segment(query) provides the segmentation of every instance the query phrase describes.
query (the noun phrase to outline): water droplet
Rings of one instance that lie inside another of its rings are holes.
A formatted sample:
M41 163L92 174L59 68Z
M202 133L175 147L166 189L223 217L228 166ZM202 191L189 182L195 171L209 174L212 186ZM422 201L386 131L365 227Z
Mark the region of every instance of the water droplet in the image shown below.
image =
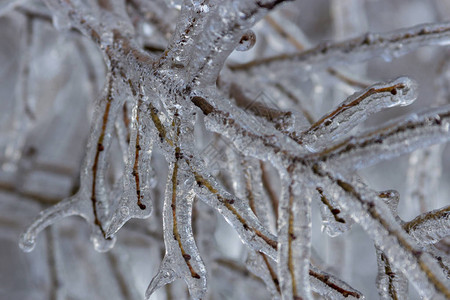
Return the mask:
M34 249L35 245L35 239L26 234L22 234L20 238L19 246L23 252L30 252Z
M402 83L403 87L396 88L395 90L391 90L392 97L393 97L392 101L399 102L400 106L405 106L409 105L416 100L417 96L417 83L413 80L409 78L405 77L401 77L396 80L396 83Z
M102 252L106 252L113 248L115 243L116 239L115 237L111 237L106 239L102 236L104 235L94 233L91 237L91 240L94 246L94 249L99 252L104 253Z

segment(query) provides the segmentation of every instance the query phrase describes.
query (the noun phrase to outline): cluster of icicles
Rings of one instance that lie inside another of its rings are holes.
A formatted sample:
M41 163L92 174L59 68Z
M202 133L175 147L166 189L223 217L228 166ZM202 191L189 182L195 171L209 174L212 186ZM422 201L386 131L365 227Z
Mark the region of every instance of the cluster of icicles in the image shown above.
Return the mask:
M311 299L313 294L330 299L363 299L363 295L338 278L323 271L311 262L311 200L319 200L326 233L332 236L348 231L354 223L359 223L376 245L379 265L378 287L383 298L405 299L409 279L423 298L450 299L448 274L449 258L433 245L450 233L449 207L426 213L405 224L397 215L398 193L394 191L374 191L357 176L357 170L420 148L447 141L450 137L450 106L445 106L385 124L381 127L350 135L351 131L371 115L391 107L408 105L416 99L416 85L410 78L401 77L388 82L373 84L357 92L319 119L306 126L299 121L298 114L275 109L269 115L241 109L237 103L247 101L239 78L270 73L274 76L293 69L309 72L341 63L362 61L378 56L392 59L425 45L445 45L450 40L450 23L425 25L384 34L369 35L335 44L328 44L292 55L282 55L224 67L225 60L235 49L244 51L252 47L256 35L249 28L284 1L184 1L173 33L163 54L156 55L143 51L135 37L133 26L128 18L122 1L102 1L93 9L81 1L59 1L47 0L47 4L61 25L65 21L95 42L104 56L108 71L104 90L98 99L81 172L79 192L42 212L21 237L20 246L25 251L32 251L37 236L43 229L63 218L73 215L82 216L91 226L95 250L106 251L113 247L117 231L131 218L150 218L152 211L151 191L158 179L151 165L153 149L163 154L168 165L168 172L163 211L165 254L159 270L148 287L147 298L157 289L179 278L185 280L192 299L203 299L207 290L207 272L194 239L191 222L194 198L198 198L223 216L249 248L248 269L265 283L273 298L294 299ZM200 155L195 126L200 121L205 125L202 130L218 133L238 150L226 163L234 179L233 190L227 189L210 171ZM107 181L108 162L111 145L116 138L119 142L125 163L122 177L112 187ZM272 165L277 170L281 185L281 195L275 204L262 183L264 163ZM274 82L266 87L289 95L289 91Z

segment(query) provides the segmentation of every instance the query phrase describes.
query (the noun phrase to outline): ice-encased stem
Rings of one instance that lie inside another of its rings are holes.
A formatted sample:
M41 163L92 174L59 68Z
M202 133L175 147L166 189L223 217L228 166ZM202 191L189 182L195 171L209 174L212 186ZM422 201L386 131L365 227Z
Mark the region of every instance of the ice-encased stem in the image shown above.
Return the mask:
M422 214L418 216L414 219L404 224L403 227L410 236L415 239L416 242L421 245L433 244L438 242L444 238L450 235L450 206L445 206L445 207L438 209Z
M408 282L405 276L400 272L395 270L391 265L386 257L381 250L377 248L376 251L378 267L377 284L380 299L387 300L395 300L406 299L408 294Z
M366 232L374 241L376 245L386 256L390 264L402 271L422 296L428 299L436 295L443 297L450 297L450 289L448 281L444 278L440 272L440 268L430 255L422 251L397 222L388 207L383 202L378 195L360 183L343 178L339 175L333 173L322 166L316 165L313 169L314 175L320 180L341 195L347 195L351 197L336 197L343 209L349 212L354 220L361 225Z
M443 143L450 139L450 106L443 107L431 110L418 116L414 115L401 121L394 122L382 128L370 130L355 137L351 137L337 144L310 156L311 158L320 160L335 165L343 165L348 166L355 170L373 165L383 160L387 160L412 151L429 146L433 144Z
M158 272L152 280L146 292L146 299L149 299L153 292L157 289L173 281L178 278L183 278L188 286L190 294L193 299L202 299L206 291L206 269L201 259L193 237L191 220L192 214L192 206L195 195L190 186L185 186L187 178L193 176L186 173L188 166L183 160L175 159L169 166L170 169L165 196L163 215L164 239L166 250L164 257ZM195 181L191 180L191 184Z
M105 184L105 175L109 150L114 134L114 125L118 110L123 106L124 99L123 95L113 95L113 89L117 87L115 78L112 74L106 82L103 94L98 100L96 109L93 115L97 116L91 128L91 133L88 141L87 148L80 176L80 188L76 195L65 199L56 205L45 210L40 215L32 224L21 237L21 246L24 251L32 251L36 237L39 232L63 218L72 215L79 215L86 219L87 222L91 224L92 232L92 238L95 248L99 251L105 251L114 245L114 238L107 238L104 226L107 219L108 206L107 197L107 192Z
M349 97L329 113L325 114L321 119L316 122L307 130L301 133L297 139L303 144L307 144L309 148L318 148L314 145L323 146L324 140L328 143L341 137L370 116L384 109L396 106L403 106L411 104L416 98L416 83L410 79L405 77L401 77L392 81L373 85L364 90L355 93Z
M244 243L248 244L253 250L262 252L266 254L271 258L276 260L277 242L276 237L271 234L258 220L252 211L247 202L240 199L223 190L213 177L203 173L201 170L195 169L193 171L197 184L194 190L201 200L215 208L237 232Z
M315 266L311 264L309 272L310 276L311 290L329 299L335 300L352 299L358 299L362 300L364 297L361 292L357 291L346 283L332 275L321 270Z
M128 157L126 163L123 179L123 193L119 202L110 217L110 223L106 231L106 236L110 236L118 231L126 222L132 218L137 218L144 219L149 217L152 211L152 204L150 194L150 173L152 173L151 160L153 142L143 129L142 119L146 116L142 116L147 112L140 107L144 106L143 99L144 95L139 90L135 104L132 111L131 125L129 131Z
M448 45L450 38L450 23L447 22L435 24L424 24L404 29L401 29L386 33L368 33L356 38L339 42L321 44L314 48L299 53L291 54L283 54L252 61L248 63L229 66L233 70L247 70L251 68L274 66L278 68L287 67L287 68L296 67L315 66L326 67L334 64L353 63L364 61L376 57L382 57L387 60L406 54L420 47L432 45Z
M278 212L278 260L278 276L280 283L280 288L283 299L312 299L309 280L309 264L311 241L311 207L309 195L305 190L305 186L296 181L287 169L285 174L281 174L282 182L282 192Z

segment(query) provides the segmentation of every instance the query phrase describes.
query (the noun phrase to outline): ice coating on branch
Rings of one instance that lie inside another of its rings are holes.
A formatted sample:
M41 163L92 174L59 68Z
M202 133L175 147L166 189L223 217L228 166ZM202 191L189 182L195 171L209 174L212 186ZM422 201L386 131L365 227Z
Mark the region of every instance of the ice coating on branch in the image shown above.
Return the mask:
M272 259L276 259L277 242L275 236L270 233L257 219L248 204L240 199L238 199L229 193L223 190L210 175L204 174L199 170L195 170L195 174L197 185L195 189L196 194L206 203L216 208L225 218L235 229L243 241L256 251L260 251L266 254Z
M448 279L450 279L450 259L446 253L440 249L435 246L437 245L428 245L424 247L423 246L423 250L429 253L433 256L439 265L441 269L443 275Z
M311 276L311 286L313 291L329 299L335 300L348 299L365 299L361 292L354 289L344 282L327 273L322 271L315 266L311 265L309 272Z
M263 185L260 180L263 175L262 165L256 159L247 159L242 161L241 165L244 173L243 179L245 186L245 197L247 200L250 207L262 224L268 228L270 227L270 223L266 213L269 208L268 199L265 199L263 189ZM248 250L248 255L246 261L246 266L248 270L263 280L273 299L280 299L280 284L273 261L268 258L264 253Z
M206 291L206 269L199 255L193 236L191 223L192 211L192 207L195 194L187 188L194 183L193 178L188 179L183 164L177 161L172 164L167 185L167 189L164 206L163 218L164 222L164 238L166 249L165 255L157 274L152 280L146 292L146 299L149 299L153 292L160 287L169 283L178 278L183 278L188 286L190 295L194 299L202 299Z
M382 201L378 194L367 188L364 184L354 180L350 181L332 173L326 170L324 166L317 166L314 171L316 175L335 188L336 195L343 195L347 194L352 197L337 197L341 206L346 210L352 211L351 217L363 227L369 236L374 240L375 244L386 256L390 264L401 270L404 274L417 289L423 297L431 297L436 294L440 297L445 297L450 295L450 288L447 281L439 271L439 267L429 254L422 252L416 243L411 239L397 222L389 209Z
M311 236L310 197L306 191L304 186L299 183L293 178L287 174L282 174L281 177L287 177L282 184L282 193L280 197L278 226L278 276L280 283L280 288L282 296L286 298L297 298L312 299L309 280L309 264Z
M110 236L115 233L131 218L148 218L152 211L152 206L150 193L151 185L152 167L150 166L153 142L145 133L142 122L142 113L140 106L144 105L141 98L133 109L129 136L128 157L123 182L123 193L115 211L111 215L111 219L110 224L106 230L106 236Z
M431 45L447 45L450 40L450 23L439 23L437 24L427 24L419 25L409 28L386 33L368 33L356 38L340 42L333 43L329 42L323 43L314 48L299 53L291 54L284 54L253 61L245 64L231 66L236 70L245 70L250 68L272 66L276 68L283 68L302 67L308 69L312 67L326 67L334 64L353 63L367 60L376 57L381 57L387 61L391 61L393 59L406 54L420 47Z
M346 213L341 210L340 205L339 207L334 199L326 192L324 188L320 187L316 187L317 194L316 197L320 199L320 210L322 218L322 230L326 232L329 236L334 237L339 235L349 230L354 222Z
M378 268L377 285L379 293L380 299L406 299L408 294L408 283L406 277L399 271L393 268L384 254L377 248L377 258Z
M432 244L436 243L446 237L450 235L450 206L447 206L440 209L434 210L423 214L408 222L404 226L405 230L421 245Z
M383 200L391 211L392 211L393 215L398 215L398 207L400 199L400 195L398 191L394 190L385 190L387 191L382 191L378 193L378 197Z
M322 156L324 160L330 160L330 163L335 163L352 165L352 168L357 169L375 164L380 161L392 158L408 152L434 144L446 142L450 137L449 127L450 116L449 111L450 107L445 106L438 109L433 109L420 115L413 115L408 119L398 122L393 122L389 125L378 129L374 129L366 132L357 138L352 137L315 155ZM364 156L364 160L360 158Z
M402 299L407 298L408 292L408 282L405 276L401 272L401 271L392 266L389 262L385 254L378 248L376 248L377 260L378 267L377 284L378 292L381 299ZM398 214L399 194L396 190L389 190L378 193L378 197L384 201L395 217ZM402 222L399 217L395 218L401 223Z
M208 129L214 132L221 133L230 140L239 151L246 155L254 157L264 161L268 159L275 165L279 165L279 159L278 154L282 148L286 152L294 153L298 154L299 150L297 142L277 130L271 125L270 127L262 125L266 122L262 119L252 118L248 118L246 113L241 110L231 107L225 106L222 100L212 98L194 97L192 103L206 113L205 124ZM229 118L230 115L235 118ZM240 121L236 123L235 119ZM306 152L306 149L300 151ZM215 107L210 104L214 103Z
M302 142L310 145L308 147L316 148L316 144L320 145L320 141L332 141L338 139L348 132L371 115L384 109L396 106L403 106L411 104L417 98L416 89L416 83L410 79L405 77L401 77L387 83L372 85L363 91L357 92L348 98L335 109L324 116L299 137Z
M319 203L325 234L336 236L351 229L355 221L376 244L379 273L377 284L382 298L405 298L408 279L424 298L449 298L448 275L448 256L441 249L449 233L448 206L428 213L424 204L423 214L405 224L398 216L399 193L393 191L375 192L356 174L357 170L429 145L446 142L449 137L449 107L443 107L397 120L363 132L352 131L373 114L398 106L410 105L416 98L416 83L407 77L369 85L371 75L335 68L338 64L359 62L378 56L389 60L423 46L449 44L449 23L422 25L381 34L366 34L355 39L326 43L305 51L310 43L295 22L295 9L280 10L275 16L265 16L285 2L277 0L251 1L197 1L45 0L52 13L37 14L38 8L24 9L19 13L37 22L53 22L54 26L69 35L85 35L92 43L90 47L101 52L107 73L104 91L95 109L84 161L81 167L79 192L43 212L21 237L21 249L31 251L41 230L67 216L80 215L90 224L95 249L107 251L114 245L116 232L125 230L124 240L131 241L135 233L151 239L151 253L164 252L164 257L147 289L146 298L160 293L177 298L185 297L185 285L171 282L183 278L193 299L220 298L230 286L252 297L263 294L262 281L273 298L311 299L315 296L332 299L364 299L363 294L327 271L335 267L319 264L311 257L312 225L311 200ZM333 19L341 37L360 29L349 16L359 16L358 24L364 24L364 9L356 1L334 2ZM224 218L248 248L239 258L220 258L228 249L216 249L217 216ZM21 160L29 123L26 116L8 153L18 168L28 175ZM22 119L26 107L27 55L24 51L18 85L18 119ZM232 51L249 51L255 44L258 34L258 48L244 54L257 59L242 65L225 63ZM414 183L433 166L440 165L441 151L431 153L432 160L416 168ZM89 81L96 81L103 65L101 61L89 69ZM209 281L220 281L207 291L206 266L213 266ZM300 52L261 59L256 58L293 49ZM235 275L214 277L217 265ZM134 284L132 276L116 280L122 287ZM132 218L145 219L155 214L141 225L124 224ZM425 186L418 197L429 194L433 189ZM338 100L346 97L345 101L324 115ZM423 160L421 155L413 156L416 166ZM95 57L89 47L83 58ZM35 40L47 41L30 30ZM207 144L214 131L216 143ZM119 274L128 271L123 262ZM5 188L16 192L16 184ZM213 170L214 162L224 167Z
M21 248L27 251L31 251L33 249L36 237L40 232L48 226L67 216L76 215L82 216L91 225L92 231L91 239L95 248L99 251L106 251L114 245L114 238L107 237L104 228L108 213L107 193L105 183L106 161L113 136L113 132L115 128L114 120L119 110L123 105L124 97L117 94L118 82L112 76L106 84L103 94L99 99L95 113L104 117L97 118L92 128L92 132L87 145L87 151L83 165L83 170L80 180L80 188L76 195L66 199L42 212L41 214L26 231L21 238Z
M271 295L272 299L281 299L279 283L278 277L276 275L272 265L271 266L267 258L264 254L251 251L248 255L246 262L246 266L248 270L263 280L267 288Z

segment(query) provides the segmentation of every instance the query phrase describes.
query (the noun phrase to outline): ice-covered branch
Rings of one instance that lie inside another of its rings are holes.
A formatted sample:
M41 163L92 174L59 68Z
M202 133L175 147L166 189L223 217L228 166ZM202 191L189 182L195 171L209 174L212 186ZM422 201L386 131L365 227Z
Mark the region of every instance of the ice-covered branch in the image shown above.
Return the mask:
M350 166L354 169L358 169L369 166L388 159L434 144L443 143L450 139L449 128L450 115L449 111L450 107L445 106L440 108L430 110L426 113L419 115L413 115L400 122L393 122L389 125L381 128L368 131L356 137L351 137L318 153L310 156L331 164L336 164Z
M107 193L105 185L105 177L107 160L115 126L114 121L118 113L121 109L125 100L125 95L115 92L119 90L120 84L115 74L110 76L106 84L103 94L99 99L95 113L101 117L96 118L92 128L92 132L88 142L87 149L80 177L81 187L75 196L66 199L43 212L33 223L21 237L21 246L24 250L31 251L33 248L37 234L48 226L67 216L74 215L79 215L86 219L91 225L93 232L93 240L95 247L99 250L105 250L112 246L113 239L107 238L105 230L105 224L107 216L108 206Z
M290 174L281 174L282 178L282 192L278 209L278 276L280 279L280 289L283 297L297 299L295 298L311 299L311 295L308 270L309 264L311 241L311 211L310 197L305 189L305 186L298 182L292 174L293 168L284 171Z
M425 213L406 223L403 226L410 236L414 238L418 244L424 245L429 244L433 244L438 242L442 239L450 235L450 206L447 206L440 209L435 210Z
M354 94L348 98L335 109L316 122L306 131L293 138L303 144L307 144L311 148L317 148L316 144L320 144L321 141L332 141L338 139L373 114L390 107L408 105L414 101L416 97L416 84L411 80L407 78L399 78L388 83L373 85L362 91Z
M382 201L379 196L364 185L355 181L350 181L330 172L327 168L317 165L313 169L314 174L323 180L329 187L341 195L347 195L351 197L338 197L339 203L343 209L350 212L353 219L362 226L365 231L374 241L376 245L386 256L390 264L401 270L403 273L417 289L422 296L428 298L432 297L436 294L442 297L450 297L450 288L447 281L439 271L439 267L432 257L428 254L422 251L397 222L388 207Z
M166 249L165 255L157 274L152 280L146 292L146 299L149 299L153 292L162 286L172 282L178 278L183 278L188 286L190 294L193 299L202 299L206 291L206 269L201 259L193 237L191 222L192 206L195 195L192 190L187 189L182 185L186 184L185 178L187 177L186 170L188 167L185 162L176 159L171 163L165 199L163 216L164 224L164 238ZM193 181L189 182L192 186Z
M318 201L327 235L335 236L351 229L357 222L375 243L378 261L378 287L383 298L405 298L408 279L423 298L450 298L450 290L447 278L448 258L438 248L449 234L449 206L426 213L404 224L396 213L400 194L394 191L377 192L366 185L355 171L393 157L450 140L450 106L445 106L384 124L375 129L352 133L370 116L393 107L408 105L416 99L416 82L406 77L370 85L336 69L336 65L360 62L376 57L392 59L423 46L449 44L450 22L422 25L381 34L367 34L358 38L324 44L307 51L308 43L294 23L295 15L268 17L265 22L256 23L287 0L200 1L82 0L44 0L52 13L36 13L40 21L53 22L59 30L74 29L85 34L87 43L77 43L78 60L89 66L85 84L93 95L103 73L102 57L106 66L106 79L103 93L96 102L84 160L81 165L79 188L76 194L43 211L21 237L21 247L26 251L32 251L36 237L43 229L65 217L75 215L83 217L90 224L95 250L106 251L113 246L116 234L131 218L148 219L145 229L136 229L134 223L124 230L150 237L164 258L146 292L147 300L158 288L183 278L193 299L216 297L207 290L207 266L209 262L233 271L242 282L254 277L261 278L273 298L312 299L315 294L332 299L364 299L362 294L336 277L318 268L316 259L310 258L313 240L311 201ZM220 259L215 243L216 215L221 216L229 223L248 250L238 254L252 276L233 259ZM246 64L235 64L223 69L232 52L249 50L254 44L258 48L248 56L258 57L294 48L301 52L253 60ZM212 158L226 165L219 170L213 168L203 149L211 137L213 131L226 157ZM27 69L31 67L25 56L20 72L24 82L20 104L25 111ZM275 100L273 106L248 96L261 90ZM330 110L324 105L337 102L330 98L335 96L346 100ZM19 15L29 21L35 11L24 8ZM178 286L165 289L168 296L179 297ZM93 65L95 47L99 52L97 64ZM155 231L159 223L163 224L162 235ZM26 169L28 165L17 160L18 166ZM354 93L356 87L363 89Z
M438 24L429 24L419 25L409 28L386 33L369 33L357 38L340 42L332 43L323 43L314 48L299 53L291 54L283 54L256 60L243 64L229 66L233 70L246 70L250 68L262 67L266 67L274 65L278 68L285 67L301 67L305 68L318 66L327 67L334 64L353 63L370 59L376 57L381 57L389 61L395 58L408 53L420 47L431 45L448 45L450 36L450 23L442 23Z

